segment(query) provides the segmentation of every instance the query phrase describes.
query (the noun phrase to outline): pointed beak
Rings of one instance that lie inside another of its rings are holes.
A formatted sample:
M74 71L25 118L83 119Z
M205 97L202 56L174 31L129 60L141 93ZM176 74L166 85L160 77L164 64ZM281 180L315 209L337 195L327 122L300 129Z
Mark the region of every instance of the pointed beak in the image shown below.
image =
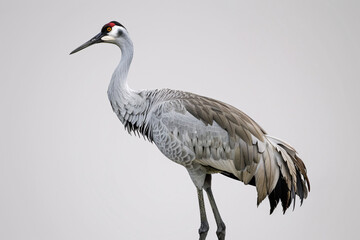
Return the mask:
M74 50L70 53L70 55L75 53L90 46L94 44L103 42L104 41L100 39L104 36L106 36L102 33L100 33L98 34L91 39Z

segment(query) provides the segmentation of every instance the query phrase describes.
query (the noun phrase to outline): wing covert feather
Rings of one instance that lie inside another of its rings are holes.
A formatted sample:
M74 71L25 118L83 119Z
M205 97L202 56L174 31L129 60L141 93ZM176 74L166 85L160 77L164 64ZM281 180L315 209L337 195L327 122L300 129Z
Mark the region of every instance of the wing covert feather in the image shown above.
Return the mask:
M303 201L310 187L305 166L291 146L277 139L268 136L262 128L246 114L232 106L216 100L190 93L177 91L165 90L166 94L162 93L157 105L157 109L162 109L152 115L159 119L166 127L172 135L191 151L195 161L208 169L209 173L221 172L225 175L239 180L247 184L255 185L258 193L257 203L259 204L268 195L272 212L280 200L282 202L284 213L297 193Z

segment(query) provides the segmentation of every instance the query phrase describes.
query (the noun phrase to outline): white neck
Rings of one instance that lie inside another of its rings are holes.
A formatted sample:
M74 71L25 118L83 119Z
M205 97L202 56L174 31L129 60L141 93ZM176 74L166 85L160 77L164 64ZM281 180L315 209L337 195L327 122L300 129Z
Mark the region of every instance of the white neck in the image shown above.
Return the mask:
M138 92L133 90L128 86L127 81L127 77L130 66L133 56L133 46L132 42L127 33L124 32L123 35L114 42L121 50L122 56L119 64L113 73L111 81L108 88L108 96L113 109L122 123L131 122L134 124L141 124L136 117L132 115L135 109L140 110L135 112L141 112L140 108L145 104L145 99L140 96Z
M122 54L120 62L114 72L109 86L109 90L116 91L125 91L123 90L131 91L127 84L127 77L130 66L132 61L134 48L131 40L128 36L124 34L124 37L120 38L115 43L121 50Z

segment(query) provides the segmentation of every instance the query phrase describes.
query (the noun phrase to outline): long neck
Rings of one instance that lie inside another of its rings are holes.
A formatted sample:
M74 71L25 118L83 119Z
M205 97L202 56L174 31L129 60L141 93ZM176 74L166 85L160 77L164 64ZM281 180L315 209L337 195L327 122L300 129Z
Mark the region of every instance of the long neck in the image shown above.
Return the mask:
M114 93L123 94L127 95L129 93L133 91L128 87L127 81L127 77L130 66L132 61L133 55L133 46L132 42L130 38L126 36L120 40L115 43L121 50L122 54L120 62L114 72L109 86L109 90L114 91Z
M116 114L120 120L126 127L131 126L132 130L137 127L141 127L142 126L145 113L145 107L146 101L142 95L137 91L130 89L127 83L127 77L130 66L133 56L133 44L128 35L124 33L124 34L115 44L120 47L122 54L120 62L113 74L108 90L108 96L113 109Z

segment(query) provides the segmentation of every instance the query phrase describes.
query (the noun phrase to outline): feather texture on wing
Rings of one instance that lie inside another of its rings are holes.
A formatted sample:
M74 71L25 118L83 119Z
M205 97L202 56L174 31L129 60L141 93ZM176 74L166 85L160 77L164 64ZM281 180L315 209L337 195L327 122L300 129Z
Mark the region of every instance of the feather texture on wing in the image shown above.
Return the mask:
M302 202L306 198L309 185L305 166L291 146L277 139L270 137L257 123L244 113L231 105L209 98L186 92L163 89L153 93L153 103L149 111L148 122L155 120L150 117L157 115L162 123L178 142L189 148L194 156L194 161L202 165L211 173L218 172L248 184L255 185L258 193L257 204L261 203L264 198L269 197L272 212L280 200L281 200L284 213L298 194ZM167 155L171 160L174 156Z
M141 111L131 111L134 107L124 104L116 108L119 112L118 116L128 130L141 134L151 141L153 141L168 158L188 168L193 162L199 164L210 173L219 172L227 176L255 186L258 194L257 204L259 204L268 196L272 213L278 202L282 202L284 213L298 194L302 202L310 188L305 166L293 148L282 141L267 135L265 131L253 120L243 112L232 106L223 102L191 93L166 89L150 91L141 91L137 94L139 99L143 99L141 107L137 106ZM193 181L198 183L202 180L194 179L198 175L192 172ZM200 174L198 178L203 178L204 174Z

